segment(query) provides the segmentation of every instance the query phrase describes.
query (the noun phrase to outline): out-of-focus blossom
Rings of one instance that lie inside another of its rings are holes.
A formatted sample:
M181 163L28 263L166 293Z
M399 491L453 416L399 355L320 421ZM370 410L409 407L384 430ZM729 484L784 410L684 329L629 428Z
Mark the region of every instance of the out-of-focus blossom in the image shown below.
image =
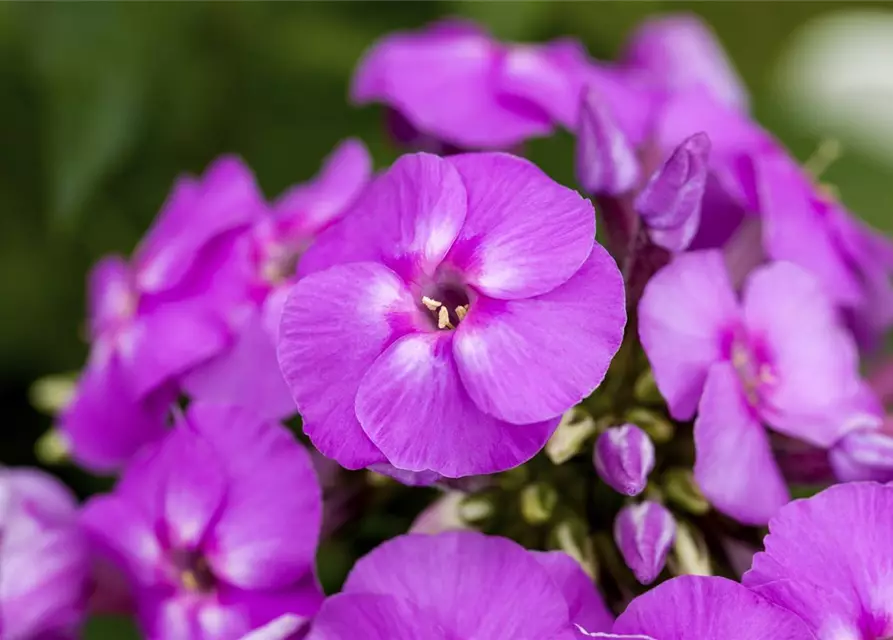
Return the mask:
M229 335L226 323L219 313L215 290L222 251L258 216L265 206L249 169L236 158L227 157L216 161L200 179L180 177L151 229L138 246L131 261L115 256L103 259L91 272L88 284L88 303L91 352L74 399L60 418L61 428L76 460L94 469L107 470L120 466L144 444L158 437L165 407L175 397L177 385L183 374L225 349ZM105 408L106 402L114 405L110 411Z
M352 83L351 96L355 103L382 102L397 112L395 132L402 140L421 150L442 151L449 149L509 149L530 138L548 135L559 124L571 129L576 128L580 94L584 87L595 86L605 101L615 106L628 132L641 131L650 107L648 95L633 78L625 79L622 71L592 62L578 41L560 40L545 44L501 44L473 23L447 19L418 32L392 34L374 45L360 63Z
M608 640L762 640L769 638L773 640L814 640L813 634L797 616L761 598L736 582L721 577L681 576L666 582L633 600L616 621L610 634L581 633L580 637L599 637Z
M98 555L111 561L129 578L141 623L147 638L237 638L286 612L309 618L323 599L314 577L314 561L321 520L321 494L308 455L281 426L263 421L242 409L195 403L167 438L145 448L127 468L113 493L90 499L81 518Z
M291 614L284 614L260 628L252 631L242 637L241 640L287 640L300 637L296 635L305 625L306 620L302 617Z
M626 43L621 59L623 65L646 76L650 82L668 92L672 92L697 87L703 88L724 104L745 111L749 103L747 92L727 55L709 27L695 15L677 14L658 17L647 20L635 30Z
M600 435L595 444L593 456L595 469L602 480L616 491L627 496L635 496L643 491L647 483L648 476L653 469L655 462L655 452L653 442L642 429L632 424L627 424L622 426L610 428Z
M0 468L0 636L11 639L62 638L75 636L84 615L88 591L89 563L88 551L77 521L77 506L73 495L55 479L36 469L18 468Z
M316 236L346 212L367 185L371 176L371 160L365 146L357 140L347 140L339 145L325 161L319 174L309 182L292 187L268 208L259 212L250 228L233 244L219 277L226 280L230 295L221 305L234 334L231 345L223 353L195 369L184 381L185 388L193 398L204 401L229 403L248 408L261 417L284 418L296 413L295 405L283 380L276 357L275 341L278 333L281 311L288 289L297 280L301 256L312 244Z
M430 471L449 477L491 473L519 465L541 450L564 412L598 387L621 341L626 318L622 283L617 265L594 240L594 216L591 205L576 193L557 184L526 160L496 152L441 158L426 154L405 155L372 184L351 215L320 237L305 257L316 269L336 265L304 277L291 290L283 312L278 360L304 421L304 429L319 450L351 469L387 462L401 471Z
M469 532L451 532L434 535L406 535L387 541L358 561L349 575L341 593L328 598L314 621L308 640L349 640L366 637L370 640L480 638L491 640L572 640L574 624L591 624L598 630L608 630L611 620L593 585L574 561L560 553L534 554L507 539Z
M764 524L790 497L773 457L763 423L785 434L828 448L843 434L839 417L860 387L855 343L839 322L836 312L816 279L792 263L776 262L758 269L746 280L740 303L731 285L720 252L694 252L679 257L649 281L639 306L639 335L654 372L655 379L674 419L690 420L698 409L695 425L695 477L703 493L718 509L747 524Z
M646 501L641 503L625 507L617 515L614 526L614 540L625 562L640 583L647 585L655 581L665 565L667 556L674 543L677 528L675 520L670 512L660 504L652 501Z
M765 551L756 554L751 570L742 577L743 584L768 600L791 611L805 621L818 638L882 639L893 635L893 606L889 597L891 587L889 531L893 528L893 488L879 484L866 482L834 486L809 499L796 501L783 508L769 524L769 534L764 540Z

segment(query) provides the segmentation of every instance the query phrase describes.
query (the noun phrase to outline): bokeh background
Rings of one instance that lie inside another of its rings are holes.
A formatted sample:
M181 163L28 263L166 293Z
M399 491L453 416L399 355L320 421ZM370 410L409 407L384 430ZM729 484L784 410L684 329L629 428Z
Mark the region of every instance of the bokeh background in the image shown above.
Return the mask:
M178 172L200 172L218 154L235 151L248 161L269 197L314 173L322 157L343 137L358 136L368 144L380 168L398 154L383 134L380 109L350 107L346 91L356 60L373 41L391 30L418 27L441 16L460 15L480 20L502 39L534 41L577 35L597 58L612 58L637 22L655 13L688 11L700 14L716 31L751 92L754 113L804 160L829 136L842 140L843 154L824 175L854 211L890 233L893 226L893 6L853 2L625 2L430 2L170 3L0 3L0 351L0 409L4 418L0 463L34 464L34 442L53 422L29 403L29 385L42 375L76 370L83 362L84 279L90 265L106 252L130 252L152 219ZM558 180L573 185L572 140L566 133L530 145L529 154ZM97 483L67 466L53 469L84 495L97 488ZM125 637L119 628L107 636L94 630L89 637Z

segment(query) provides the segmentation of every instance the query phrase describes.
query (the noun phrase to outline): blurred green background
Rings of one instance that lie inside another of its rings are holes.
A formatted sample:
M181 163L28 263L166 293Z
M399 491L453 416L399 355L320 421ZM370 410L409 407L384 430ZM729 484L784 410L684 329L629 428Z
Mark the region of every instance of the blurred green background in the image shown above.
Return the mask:
M714 27L753 95L753 112L804 160L816 146L819 136L805 134L781 107L773 83L773 70L792 33L816 15L857 7L857 2L741 2L735 3L587 2L467 3L434 2L352 3L0 3L0 192L0 407L6 416L0 458L6 464L33 463L33 442L51 423L28 404L28 387L40 375L78 369L87 353L82 337L85 274L92 263L107 252L129 252L154 216L177 173L201 171L218 153L237 152L253 167L265 192L271 196L314 173L322 157L343 137L358 136L368 144L381 167L397 155L382 132L380 109L353 109L346 101L348 82L357 59L372 42L391 30L417 27L444 15L462 15L480 20L502 39L538 41L565 35L579 36L596 57L613 57L630 30L644 17L658 12L694 11ZM891 231L893 169L849 151L825 175L853 210ZM531 156L559 180L572 185L572 142L567 133L530 145ZM60 473L83 492L90 489L87 479L63 468Z

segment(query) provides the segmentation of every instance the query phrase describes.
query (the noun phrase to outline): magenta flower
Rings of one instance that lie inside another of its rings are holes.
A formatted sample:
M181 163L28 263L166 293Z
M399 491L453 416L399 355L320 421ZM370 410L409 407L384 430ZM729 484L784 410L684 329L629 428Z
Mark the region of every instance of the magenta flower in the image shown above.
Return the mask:
M705 89L724 104L746 111L748 106L747 92L724 50L708 26L694 15L676 14L647 20L637 28L626 44L622 59L623 65L644 75L653 83L668 93L697 87Z
M125 462L143 444L157 438L165 404L174 396L179 379L196 365L219 353L227 344L228 330L209 291L217 280L220 250L263 209L263 200L248 169L236 158L223 158L211 166L201 180L180 177L157 219L129 263L118 257L108 257L95 266L87 283L91 353L73 404L62 417L62 430L79 462L99 470L108 470ZM104 405L113 402L113 411L105 414Z
M639 306L639 334L660 391L667 400L672 417L689 421L698 409L694 432L696 451L695 478L707 498L721 511L749 524L764 524L788 499L788 492L772 454L763 424L818 446L829 447L842 433L838 417L860 386L855 345L846 330L839 325L835 310L815 279L793 264L778 262L760 268L751 275L738 302L719 252L696 252L680 256L649 281Z
M581 633L579 638L598 637L607 640L753 640L815 640L814 636L797 616L765 600L733 581L718 577L682 576L665 582L635 599L617 619L610 634Z
M321 518L321 493L308 455L279 424L265 423L240 408L194 404L165 439L148 447L131 462L112 494L92 498L83 512L83 521L99 556L109 559L127 576L135 596L141 626L148 638L236 638L286 612L306 617L313 615L322 597L312 572Z
M358 561L349 575L341 593L327 599L314 622L307 640L350 640L361 638L370 640L482 638L489 640L574 640L574 624L591 624L597 631L610 629L611 618L591 582L571 558L559 552L535 554L509 540L471 532L450 532L436 535L406 535L387 541Z
M357 206L357 212L318 239L305 258L317 268L336 265L306 276L293 287L285 304L279 338L279 363L304 420L304 430L321 452L351 469L386 462L403 471L430 471L449 477L490 473L516 466L538 453L556 427L561 414L597 388L622 339L625 320L623 284L615 263L594 240L594 215L591 205L576 193L553 182L530 162L506 154L488 153L442 158L426 154L405 155L375 182Z
M339 145L326 160L319 174L309 182L292 187L269 208L259 212L250 228L235 241L218 278L225 281L229 292L218 303L226 313L234 335L231 345L221 354L195 369L183 382L190 396L199 400L232 404L244 407L263 417L284 418L296 413L295 404L283 380L276 357L275 344L283 302L289 288L296 280L300 259L319 233L345 213L366 186L371 176L371 159L363 144L356 140L347 140Z
M743 584L770 601L791 611L804 620L818 638L877 640L893 636L893 605L890 598L893 577L890 572L890 532L893 527L893 488L875 483L852 483L832 487L812 498L789 503L769 524L769 534L765 539L765 551L755 555L751 570L742 577Z
M399 114L401 137L417 148L434 151L442 150L443 143L458 149L508 149L530 138L549 135L557 123L569 128L576 128L579 97L584 85L596 85L608 101L632 105L621 116L631 125L645 119L648 106L643 94L631 83L622 81L622 72L592 63L579 42L563 39L544 45L499 43L473 23L447 19L419 32L393 34L373 46L360 63L352 83L351 96L354 103L383 102ZM629 96L641 94L644 99L634 100Z
M11 639L74 637L85 613L89 573L88 551L77 523L77 506L73 495L53 477L35 469L0 468L0 636Z

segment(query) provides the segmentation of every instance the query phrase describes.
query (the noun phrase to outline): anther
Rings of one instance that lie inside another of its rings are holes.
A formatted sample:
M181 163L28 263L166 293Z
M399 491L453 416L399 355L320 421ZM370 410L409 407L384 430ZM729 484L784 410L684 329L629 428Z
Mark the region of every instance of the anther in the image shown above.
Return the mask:
M464 320L468 312L469 306L467 305L463 305L456 307L455 312L458 319L460 321Z
M436 311L437 309L442 307L442 303L426 296L423 296L421 301L423 305L427 308L432 311Z
M449 312L445 306L441 306L438 313L438 329L454 329L453 325L449 322Z

